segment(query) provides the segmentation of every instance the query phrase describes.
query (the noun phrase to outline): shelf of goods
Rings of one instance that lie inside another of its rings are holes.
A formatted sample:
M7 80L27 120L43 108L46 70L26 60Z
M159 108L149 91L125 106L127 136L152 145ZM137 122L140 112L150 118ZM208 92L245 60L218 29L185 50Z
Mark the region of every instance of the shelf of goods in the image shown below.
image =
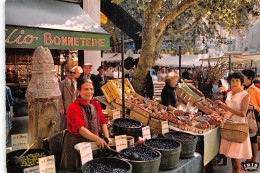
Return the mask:
M162 132L161 121L168 121L169 125L186 131L190 131L198 134L202 134L220 125L223 120L217 112L224 112L221 110L216 110L220 108L214 108L212 100L202 98L196 94L186 84L180 84L178 90L177 95L182 98L186 102L191 102L206 114L202 117L202 113L188 114L189 113L182 114L178 111L175 110L171 111L167 111L167 107L164 106L155 101L145 98L137 94L132 87L133 86L127 88L131 88L131 93L125 93L125 104L126 108L130 110L130 118L134 119L139 121L145 126L149 125L151 129L151 133L161 134ZM122 99L120 94L117 94L116 98L109 97L111 105L116 108L122 108ZM117 87L116 86L117 81L110 80L110 84L105 85L113 85L109 87L113 89L114 93L118 93L121 88ZM125 82L129 84L131 83Z
M165 82L159 82L155 81L153 82L154 86L154 98L155 100L160 102L161 100L161 93L165 85Z

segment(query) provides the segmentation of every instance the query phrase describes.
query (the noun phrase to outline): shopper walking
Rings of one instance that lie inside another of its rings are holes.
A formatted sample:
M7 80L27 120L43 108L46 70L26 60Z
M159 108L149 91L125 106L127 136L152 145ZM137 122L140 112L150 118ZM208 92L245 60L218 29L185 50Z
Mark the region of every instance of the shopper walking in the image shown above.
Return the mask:
M243 123L246 122L246 115L248 108L250 96L249 95L244 89L243 91L242 85L244 81L244 79L241 73L237 72L233 73L228 76L228 81L231 87L232 91L227 93L227 95L226 104L225 104L219 100L215 101L216 104L221 108L227 111L225 115L224 114L224 119L228 118L233 120L237 122ZM250 159L252 156L251 144L250 143L249 134L247 138L243 143L230 142L225 139L221 138L221 141L219 153L231 158L232 162L233 173L239 173L240 171L240 166L241 162L240 159Z
M244 84L244 90L246 90L250 95L250 104L249 109L253 110L256 117L258 117L258 114L260 110L260 89L259 89L254 85L253 81L255 77L255 73L253 70L249 69L241 70L244 77L244 81L243 86ZM255 132L250 129L250 133L252 134L250 138L252 149L252 155L253 155L251 159L247 159L245 162L245 163L249 162L253 162L256 163L258 149L257 138L257 132Z

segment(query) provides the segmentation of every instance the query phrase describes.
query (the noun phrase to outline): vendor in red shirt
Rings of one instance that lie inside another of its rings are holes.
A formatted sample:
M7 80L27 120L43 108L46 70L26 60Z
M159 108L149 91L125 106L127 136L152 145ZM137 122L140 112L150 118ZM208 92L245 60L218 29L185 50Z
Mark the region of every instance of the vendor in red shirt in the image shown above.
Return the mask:
M99 147L103 149L104 147L109 148L107 144L103 139L99 137L98 133L101 128L104 136L109 139L109 135L107 125L107 121L104 117L101 108L100 104L93 100L94 89L92 81L90 79L86 79L82 78L77 83L77 88L79 96L74 102L69 105L67 112L67 124L68 132L64 140L62 156L61 161L61 169L68 171L76 171L76 165L78 168L81 164L81 160L79 155L74 147L77 143L84 142L94 141Z

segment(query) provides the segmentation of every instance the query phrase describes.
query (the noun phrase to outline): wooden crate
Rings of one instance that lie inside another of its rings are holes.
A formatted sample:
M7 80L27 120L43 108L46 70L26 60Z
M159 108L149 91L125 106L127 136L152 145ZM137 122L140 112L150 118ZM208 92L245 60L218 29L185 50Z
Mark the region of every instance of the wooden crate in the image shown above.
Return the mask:
M210 114L214 111L210 109L203 105L202 103L198 102L193 105L195 106L200 110L207 114Z
M193 97L189 94L183 90L179 88L176 88L176 93L178 97L182 99L185 103L188 103L189 102L193 104L199 101L199 100Z
M126 77L124 80L124 84L130 88L131 89L131 93L135 93L135 91L130 82ZM114 81L118 82L119 81L122 85L122 79L115 79ZM126 91L125 90L125 92L126 92Z
M133 109L134 111L140 113L138 114L142 114L145 118L146 117L150 119L152 112L150 112L144 109L138 105L133 105L132 111Z
M102 92L103 92L108 103L111 103L113 100L113 98L110 92L107 87L107 85L105 85L101 87Z
M154 128L152 127L150 128L151 134L162 134L162 132L161 128Z
M150 120L149 122L149 126L154 128L161 129L161 121L160 120L158 121Z
M111 106L115 108L116 109L118 109L119 108L122 113L123 110L122 105L120 105L116 103L113 101L112 103L111 101ZM125 109L125 114L127 111L127 109Z
M147 126L149 123L149 118L145 117L141 114L139 114L139 113L132 110L131 110L130 114L130 118L140 121L144 126Z
M125 101L125 107L131 110L132 108L132 103ZM120 98L120 95L119 97L115 99L115 103L120 104L118 105L122 105L122 98Z

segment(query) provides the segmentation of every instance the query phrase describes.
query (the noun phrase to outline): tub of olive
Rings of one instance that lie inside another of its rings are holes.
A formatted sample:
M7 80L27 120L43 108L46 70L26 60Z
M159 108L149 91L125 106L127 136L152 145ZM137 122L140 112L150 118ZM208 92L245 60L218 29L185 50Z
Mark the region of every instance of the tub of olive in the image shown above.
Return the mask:
M92 173L96 172L109 173L132 173L132 165L127 161L116 158L110 157L112 158L106 157L108 158L97 158L87 162L88 163L83 164L82 168L82 172L85 173Z
M38 159L43 157L48 156L50 155L49 151L41 149L31 149L21 158L21 162L20 165L15 165L12 163L12 159L14 156L18 156L18 157L27 149L21 149L23 150L19 150L13 151L11 152L6 155L6 160L7 172L10 173L23 173L23 170L29 167L33 167L37 165L39 165Z

